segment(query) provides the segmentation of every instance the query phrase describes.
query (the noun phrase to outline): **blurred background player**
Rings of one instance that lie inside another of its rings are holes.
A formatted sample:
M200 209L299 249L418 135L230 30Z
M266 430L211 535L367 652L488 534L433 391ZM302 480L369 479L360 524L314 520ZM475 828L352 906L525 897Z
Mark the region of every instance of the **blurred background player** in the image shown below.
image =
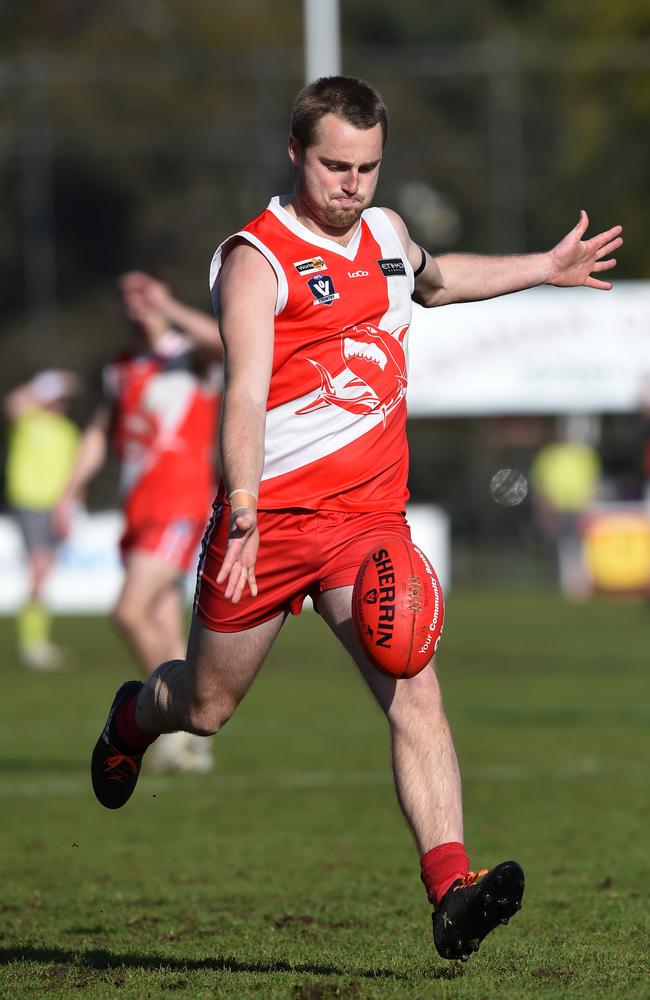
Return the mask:
M601 459L590 438L590 419L576 415L559 421L556 439L542 446L533 460L531 471L535 517L542 533L554 543L556 549L558 582L561 593L570 600L582 600L589 596L592 587L582 551L581 517L597 498L602 476Z
M28 600L16 617L18 655L23 665L34 670L54 670L62 666L62 652L50 640L51 617L42 594L60 540L52 526L52 511L62 494L76 458L80 435L77 426L66 414L72 399L80 392L82 384L78 375L70 370L43 370L11 391L4 399L4 412L9 424L6 470L6 496L23 537L28 561Z
M83 436L78 458L56 511L56 525L63 532L68 531L74 507L88 482L103 467L110 441L120 462L120 491L125 523L120 545L125 571L124 583L112 613L114 623L131 648L146 676L162 661L185 655L182 579L193 564L214 493L214 464L222 346L215 319L178 301L163 283L141 272L124 273L119 282L125 312L133 327L133 346L102 370L103 398ZM151 759L152 769L207 771L212 763L207 740L187 734L172 734L160 743Z

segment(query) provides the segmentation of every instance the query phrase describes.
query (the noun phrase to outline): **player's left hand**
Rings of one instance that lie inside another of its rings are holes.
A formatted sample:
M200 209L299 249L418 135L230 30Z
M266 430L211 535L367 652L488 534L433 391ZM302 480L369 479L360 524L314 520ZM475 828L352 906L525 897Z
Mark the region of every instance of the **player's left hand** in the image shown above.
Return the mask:
M587 240L582 239L589 225L589 220L586 212L582 209L577 225L550 251L551 273L548 284L567 287L583 285L602 290L611 290L612 283L592 277L592 273L600 273L616 266L616 260L607 256L615 251L624 243L621 236L622 226L618 225L609 230Z
M254 569L259 545L259 535L255 510L248 507L239 507L232 511L229 536L223 563L216 580L218 584L226 582L224 597L236 604L240 599L246 586L254 598L258 592Z

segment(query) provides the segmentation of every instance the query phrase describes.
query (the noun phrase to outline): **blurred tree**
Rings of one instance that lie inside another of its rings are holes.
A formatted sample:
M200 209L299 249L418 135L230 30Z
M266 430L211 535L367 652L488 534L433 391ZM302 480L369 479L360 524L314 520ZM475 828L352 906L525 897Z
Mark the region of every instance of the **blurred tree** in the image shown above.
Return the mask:
M139 266L168 278L185 298L208 307L206 270L215 244L290 183L285 135L292 98L302 81L302 6L293 0L146 0L99 5L89 0L46 0L42 3L0 7L0 176L4 191L0 254L5 280L0 301L4 341L23 370L32 359L34 340L29 331L26 289L48 291L33 276L47 273L47 252L39 262L30 250L38 225L46 251L50 225L58 339L40 343L41 361L92 367L118 336L112 299L115 276L123 269ZM642 228L648 198L648 145L644 137L650 109L650 8L633 0L539 0L535 3L498 0L431 6L416 0L357 0L341 4L344 71L366 76L379 87L391 108L391 134L378 198L403 210L415 237L432 249L531 250L548 246L571 224L580 206L590 210L594 227L624 222L627 243L619 271L621 277L647 276L650 252ZM1 374L10 384L15 372Z
M530 226L532 241L540 243L549 226L561 226L560 218L567 205L590 207L595 227L623 221L625 228L625 246L618 271L620 277L648 277L650 273L650 250L642 222L648 202L647 178L650 174L650 154L648 144L638 140L646 132L650 113L650 6L633 0L617 0L616 4L595 0L587 5L579 0L548 0L538 8L533 29L542 36L563 42L556 53L549 54L550 70L541 67L530 81L531 89L545 95L544 102L528 101L531 124L540 123L541 140L538 159L527 158ZM544 204L544 212L535 209Z
M26 366L34 350L55 356L43 359L92 366L114 333L98 304L107 300L119 271L137 266L169 278L185 297L208 309L207 268L216 243L286 183L285 136L290 100L301 81L300 12L292 5L243 0L239 4L171 1L99 5L81 0L53 0L1 12L0 48L13 52L4 77L4 101L0 109L0 140L8 154L1 168L4 190L14 188L17 197L5 205L0 251L5 273L15 273L0 301L5 337L17 362ZM25 222L25 212L40 220L41 246L50 243L55 254L58 338L45 323L40 340L27 333L26 286L41 285ZM39 195L52 208L52 232L48 231L42 204L34 205L34 188L47 172L48 188Z
M463 0L453 5L426 7L412 0L396 4L383 0L359 0L343 7L345 36L349 41L347 66L377 82L392 108L393 145L389 149L383 189L387 201L399 200L399 185L405 180L430 184L460 212L459 242L466 248L481 251L534 250L547 247L572 223L574 210L589 208L595 228L623 221L627 230L619 277L642 277L648 274L650 250L642 232L649 166L648 144L641 141L650 113L650 6L627 0L612 6L607 0L541 0L527 3L491 0L478 4ZM416 213L409 221L421 239Z

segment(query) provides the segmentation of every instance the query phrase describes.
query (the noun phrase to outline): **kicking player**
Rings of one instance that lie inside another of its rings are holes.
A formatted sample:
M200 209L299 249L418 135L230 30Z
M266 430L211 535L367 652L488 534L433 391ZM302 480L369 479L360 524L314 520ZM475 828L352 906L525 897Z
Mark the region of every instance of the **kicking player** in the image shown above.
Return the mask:
M464 848L460 774L433 662L413 679L390 679L373 668L364 654L350 621L352 587L361 557L390 534L407 537L406 350L412 299L427 307L491 297L546 283L608 289L611 285L598 276L616 263L610 256L621 244L620 226L587 240L588 215L581 211L577 225L549 252L522 256L430 255L412 241L403 220L390 209L371 207L387 133L387 111L379 95L365 82L344 76L317 80L297 95L288 147L295 178L292 196L273 199L266 210L218 248L212 263L211 285L227 356L222 433L223 483L204 537L187 659L162 663L145 685L129 681L118 691L93 754L92 775L97 799L108 808L122 807L135 786L144 751L159 733L179 729L212 734L229 718L251 684L289 612L297 614L306 594L350 653L389 720L397 795L421 856L421 876L433 907L434 942L444 959L467 958L489 931L519 909L525 880L520 866L511 860L474 875Z
M119 280L125 312L134 329L134 346L105 367L103 374L103 399L83 436L79 456L54 517L59 530L67 532L73 510L83 489L104 463L111 439L121 464L121 496L125 523L120 545L125 571L124 585L111 615L132 650L146 676L162 661L185 656L185 627L183 619L182 580L195 558L214 494L214 460L219 399L221 344L217 323L211 316L180 303L162 283L140 272L129 272ZM154 769L204 771L212 765L208 741L190 734L179 733L160 741L148 764Z

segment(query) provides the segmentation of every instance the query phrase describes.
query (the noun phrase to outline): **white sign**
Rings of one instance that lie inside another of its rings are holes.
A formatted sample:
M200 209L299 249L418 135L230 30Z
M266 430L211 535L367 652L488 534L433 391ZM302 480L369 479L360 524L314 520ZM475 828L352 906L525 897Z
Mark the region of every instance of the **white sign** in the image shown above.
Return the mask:
M413 416L456 416L539 413L546 414L629 412L638 410L644 383L650 381L650 282L618 282L610 293L586 288L570 289L543 287L477 303L466 303L426 310L415 305L409 340L409 414Z
M439 579L444 593L449 588L451 580L451 533L449 516L443 509L432 504L409 504L407 511L407 517L411 530L412 540L423 552L427 556Z
M81 513L76 516L70 536L59 548L56 561L44 587L43 600L55 613L104 613L114 605L123 580L118 544L122 528L122 517L116 510L91 514ZM27 600L28 580L22 540L19 530L11 517L2 516L0 520L0 614L14 613Z

